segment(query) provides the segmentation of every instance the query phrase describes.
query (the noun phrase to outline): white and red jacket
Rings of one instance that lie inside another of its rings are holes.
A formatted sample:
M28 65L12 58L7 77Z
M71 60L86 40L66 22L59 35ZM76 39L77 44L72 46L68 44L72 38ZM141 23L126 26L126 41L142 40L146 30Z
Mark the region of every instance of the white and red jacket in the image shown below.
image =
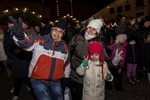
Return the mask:
M64 77L69 77L70 69L70 64L69 60L70 60L68 49L65 42L63 40L59 42L55 42L49 33L48 35L42 36L28 36L26 35L24 40L18 40L14 35L14 38L13 38L16 43L17 44L25 50L27 51L31 51L33 52L32 57L32 59L30 63L29 72L29 77L32 79L38 79L43 80L56 81Z

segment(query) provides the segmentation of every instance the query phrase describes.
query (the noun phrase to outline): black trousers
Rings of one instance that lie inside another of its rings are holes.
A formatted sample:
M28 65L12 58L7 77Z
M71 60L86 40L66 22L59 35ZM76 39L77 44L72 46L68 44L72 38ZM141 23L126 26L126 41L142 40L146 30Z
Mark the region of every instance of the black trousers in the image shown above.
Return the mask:
M116 90L124 88L122 86L122 72L124 71L121 71L121 73L118 73L118 68L110 68L110 70L111 72L114 77L113 82Z
M14 96L18 96L20 92L22 84L22 83L26 83L24 84L27 85L31 90L32 94L34 94L32 89L29 77L14 77Z
M72 84L70 86L72 98L72 100L81 100L82 98L83 84L79 83L75 81L71 80L70 84Z

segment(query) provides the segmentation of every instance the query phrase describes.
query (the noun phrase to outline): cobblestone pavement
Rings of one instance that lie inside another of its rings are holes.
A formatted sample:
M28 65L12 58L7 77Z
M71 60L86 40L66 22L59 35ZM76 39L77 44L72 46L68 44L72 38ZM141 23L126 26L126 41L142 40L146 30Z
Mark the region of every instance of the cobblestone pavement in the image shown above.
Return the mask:
M124 77L123 81L124 91L116 91L113 87L113 90L112 91L106 90L105 100L150 100L150 85L148 81L146 73L143 71L140 76L139 79L140 79L140 83L139 83L135 85L128 84L126 78L125 79L125 74L124 72ZM12 100L12 93L11 95L10 91L12 87L13 81L12 77L8 77L6 73L6 71L2 70L0 70L0 100ZM24 84L21 89L20 95L19 96L19 100L33 100L33 98L30 93L25 86Z

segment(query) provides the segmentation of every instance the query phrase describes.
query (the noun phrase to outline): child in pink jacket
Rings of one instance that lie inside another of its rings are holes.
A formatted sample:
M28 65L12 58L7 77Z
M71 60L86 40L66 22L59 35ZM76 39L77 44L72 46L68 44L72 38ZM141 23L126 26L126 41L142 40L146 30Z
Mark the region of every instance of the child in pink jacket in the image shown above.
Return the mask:
M117 91L123 91L122 82L122 71L124 66L126 55L126 48L128 43L126 42L127 38L127 35L125 34L119 34L116 36L116 40L114 44L110 47L111 51L111 55L110 56L113 60L114 56L115 58L117 53L118 57L121 57L121 60L118 60L118 65L117 63L116 67L113 67L110 69L114 77L114 80L113 80L115 88Z

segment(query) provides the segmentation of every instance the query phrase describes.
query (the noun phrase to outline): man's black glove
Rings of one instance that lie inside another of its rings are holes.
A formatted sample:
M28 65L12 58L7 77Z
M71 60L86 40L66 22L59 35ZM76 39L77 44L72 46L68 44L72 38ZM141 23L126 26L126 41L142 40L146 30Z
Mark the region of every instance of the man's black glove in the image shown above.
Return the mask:
M17 38L17 39L22 40L26 37L25 36L23 32L24 32L22 28L22 20L19 16L18 20L18 24L12 16L9 16L9 20L14 24L13 26L9 27L9 30L13 32L13 33Z

